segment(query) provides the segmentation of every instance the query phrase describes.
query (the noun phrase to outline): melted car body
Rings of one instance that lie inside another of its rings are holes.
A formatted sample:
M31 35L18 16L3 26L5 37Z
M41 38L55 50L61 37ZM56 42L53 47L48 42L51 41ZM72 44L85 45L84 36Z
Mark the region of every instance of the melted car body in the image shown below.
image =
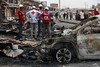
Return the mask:
M80 23L80 25L79 25L73 29L71 29L66 32L65 31L61 37L57 37L46 39L41 43L41 46L42 48L39 49L43 51L43 52L40 51L41 54L47 53L45 54L49 55L53 55L51 54L55 55L56 58L60 63L65 62L67 63L71 61L73 57L75 57L79 59L100 59L100 22L99 24L100 19L99 14L98 16L94 16L89 18L88 20L84 21L84 23ZM43 44L45 46L43 47ZM42 49L44 48L45 48L46 49Z

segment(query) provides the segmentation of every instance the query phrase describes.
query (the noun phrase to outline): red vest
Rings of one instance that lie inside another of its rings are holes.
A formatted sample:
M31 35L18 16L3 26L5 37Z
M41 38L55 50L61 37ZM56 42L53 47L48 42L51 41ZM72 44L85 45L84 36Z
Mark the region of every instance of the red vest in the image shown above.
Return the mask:
M20 10L18 10L19 22L20 23L23 25L24 23L24 13Z
M48 25L50 22L50 13L48 11L44 11L42 15L42 19L43 23L47 23Z

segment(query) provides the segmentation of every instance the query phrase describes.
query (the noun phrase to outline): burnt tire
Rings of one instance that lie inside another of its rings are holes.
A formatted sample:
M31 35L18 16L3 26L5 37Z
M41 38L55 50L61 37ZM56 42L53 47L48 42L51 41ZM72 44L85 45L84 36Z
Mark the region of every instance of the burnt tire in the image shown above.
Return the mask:
M72 57L72 52L67 48L62 48L58 50L57 50L56 54L56 58L59 63L69 63L71 61Z

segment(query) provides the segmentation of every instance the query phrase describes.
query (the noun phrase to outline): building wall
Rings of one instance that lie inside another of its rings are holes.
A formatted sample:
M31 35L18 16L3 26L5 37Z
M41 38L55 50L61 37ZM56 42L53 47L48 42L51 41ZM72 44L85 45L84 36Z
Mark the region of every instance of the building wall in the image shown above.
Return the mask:
M38 4L38 2L36 2L33 0L34 1L28 0L1 0L3 1L0 0L1 2L0 3L6 2L4 3L7 4L5 7L4 13L5 11L5 15L6 19L8 17L14 17L16 7L14 6L10 6L8 5L13 5L24 4L24 2L28 2L30 4L35 5L33 4ZM1 3L0 6L1 8ZM24 8L25 8L25 7L24 6Z
M10 4L15 5L17 5L23 3L23 0L7 0L5 1L9 4L5 7L5 14L6 18L9 17L14 17L16 6L9 6Z

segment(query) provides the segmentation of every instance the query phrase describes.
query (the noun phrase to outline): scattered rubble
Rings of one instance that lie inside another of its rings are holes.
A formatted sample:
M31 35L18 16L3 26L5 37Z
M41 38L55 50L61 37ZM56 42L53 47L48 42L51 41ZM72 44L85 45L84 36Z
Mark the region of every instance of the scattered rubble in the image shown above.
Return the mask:
M16 35L16 33L7 32L1 31L0 36L0 45L1 43L0 48L0 52L3 52L6 56L14 58L19 56L20 55L24 56L22 57L26 59L29 58L28 59L32 58L30 59L34 58L32 59L36 58L35 53L33 52L35 47L39 45L41 42L39 41L34 40L36 39L24 39L20 41L21 40L17 40L14 38ZM1 50L1 48L2 48L2 49ZM26 58L26 57L27 57L27 58Z
M0 41L3 41L1 42L6 44L10 43L12 47L12 49L9 47L6 45L4 46L7 46L7 47L2 50L3 53L4 51L4 54L10 57L16 57L24 52L24 50L18 48L18 46L22 46L24 49L24 46L28 46L33 48L39 45L41 43L33 40L29 40L21 41L13 39L0 39Z

